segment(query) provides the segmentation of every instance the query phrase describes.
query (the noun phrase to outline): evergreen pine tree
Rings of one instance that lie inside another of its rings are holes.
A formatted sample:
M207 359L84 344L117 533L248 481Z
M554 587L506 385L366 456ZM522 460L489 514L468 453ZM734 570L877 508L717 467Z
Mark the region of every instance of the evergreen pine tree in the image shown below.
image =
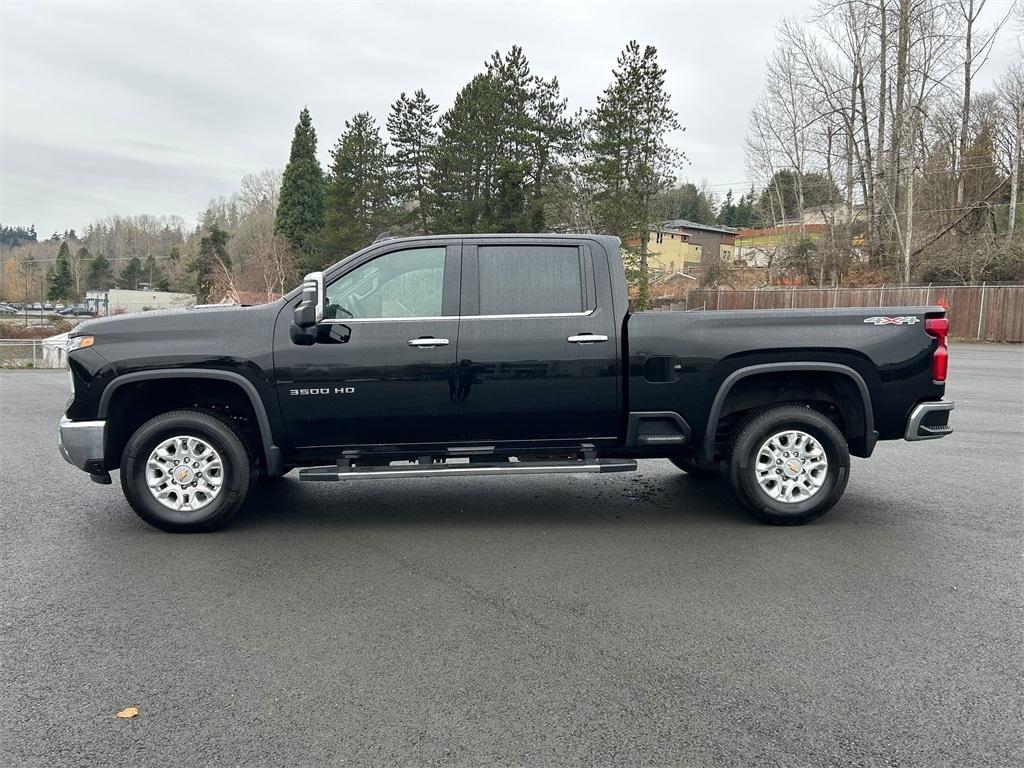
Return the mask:
M371 115L364 112L356 115L345 123L345 129L331 153L332 163L325 199L325 222L324 245L329 261L336 261L372 243L385 228L393 214L393 195L389 178L386 146Z
M113 270L109 261L101 252L92 261L89 266L86 283L89 289L103 289L111 287L113 280Z
M736 208L733 226L740 228L751 227L755 226L757 222L754 205L755 199L755 192L753 186L749 192L741 196Z
M118 283L119 287L130 290L138 290L140 285L145 279L145 273L142 263L139 258L133 256L128 262L122 270L118 278Z
M733 201L733 194L731 189L729 189L721 205L717 218L717 223L726 226L735 226L734 222L736 218L737 210L737 206Z
M404 93L393 104L386 124L392 149L392 176L397 203L410 209L400 223L414 222L420 233L429 233L431 228L430 214L431 192L430 180L433 166L433 156L437 140L435 117L438 106L430 101L425 92L421 89L414 92L411 98Z
M68 243L62 242L52 269L48 274L48 288L47 297L50 301L66 299L71 296L74 288L74 279L70 267L70 253Z
M0 246L13 248L25 243L32 243L36 242L36 234L34 225L27 229L19 226L6 226L0 225Z
M457 232L542 230L546 195L554 180L564 174L567 158L572 154L576 132L573 122L565 116L566 100L561 97L557 79L547 80L532 74L523 50L516 45L503 56L497 51L486 64L484 72L475 76L458 94L452 108L438 121L441 133L435 155L436 229ZM520 210L510 210L514 202Z
M491 75L482 73L475 76L456 96L453 106L439 120L440 135L436 149L432 185L435 192L435 230L457 233L479 231L481 221L491 210L499 152L496 126L500 123L502 109L500 88Z
M684 182L677 186L659 193L653 202L654 218L662 220L681 219L703 224L715 224L720 219L715 211L715 201L709 192L697 187L693 182Z
M558 78L547 80L531 73L529 62L520 46L514 46L503 56L495 51L487 65L487 71L499 88L503 110L497 123L499 154L497 167L507 180L512 168L519 168L524 192L524 215L519 218L521 228L511 231L522 231L538 224L537 231L543 227L544 196L553 179L559 175L565 156L573 152L574 125L565 115L567 101L561 96Z
M680 154L668 146L667 135L680 127L664 83L665 70L658 65L656 48L647 45L642 51L636 41L631 41L618 59L612 82L598 98L598 104L587 116L587 162L583 171L595 190L594 207L603 229L624 238L638 236L640 243L637 276L638 306L645 307L648 299L647 239L653 213L655 196L670 185Z
M303 108L294 131L289 160L284 172L275 221L274 232L284 237L299 256L304 268L314 270L323 265L319 251L320 237L324 223L324 175L316 155L317 138L308 109Z
M506 161L496 172L496 192L492 207L488 212L488 220L484 222L484 229L494 232L515 232L526 231L529 227L529 211L526 205L526 197L524 192L522 171L518 165Z

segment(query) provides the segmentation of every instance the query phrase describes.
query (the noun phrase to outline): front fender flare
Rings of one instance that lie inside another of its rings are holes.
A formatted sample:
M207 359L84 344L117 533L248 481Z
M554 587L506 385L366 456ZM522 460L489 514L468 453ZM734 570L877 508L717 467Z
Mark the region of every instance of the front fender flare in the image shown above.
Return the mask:
M140 381L181 378L201 378L231 382L239 386L249 399L255 413L261 440L263 454L268 473L273 476L283 471L283 459L280 449L275 443L265 405L256 388L250 380L238 373L218 370L187 368L159 369L128 373L115 377L104 390L100 398L97 419L106 419L111 400L115 392L122 386Z

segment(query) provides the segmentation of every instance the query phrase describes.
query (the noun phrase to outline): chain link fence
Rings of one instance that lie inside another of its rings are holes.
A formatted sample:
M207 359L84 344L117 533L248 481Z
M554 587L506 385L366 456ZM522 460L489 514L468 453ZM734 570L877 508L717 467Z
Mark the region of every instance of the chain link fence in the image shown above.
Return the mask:
M46 342L42 339L0 339L0 368L67 368L67 360L66 351L62 343Z

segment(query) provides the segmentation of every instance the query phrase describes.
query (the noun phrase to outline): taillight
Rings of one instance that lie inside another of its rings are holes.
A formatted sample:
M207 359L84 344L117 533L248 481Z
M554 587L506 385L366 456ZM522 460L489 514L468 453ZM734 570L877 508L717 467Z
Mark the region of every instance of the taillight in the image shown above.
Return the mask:
M948 363L948 349L947 340L949 328L949 322L947 318L928 318L925 322L925 331L939 341L934 353L932 362L933 380L937 382L943 382L947 379Z

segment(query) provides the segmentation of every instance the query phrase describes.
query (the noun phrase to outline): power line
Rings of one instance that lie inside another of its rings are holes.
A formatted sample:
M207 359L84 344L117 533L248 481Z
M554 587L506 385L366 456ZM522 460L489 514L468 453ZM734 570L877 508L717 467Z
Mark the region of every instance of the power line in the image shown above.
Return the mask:
M749 179L735 182L698 183L691 181L682 182L693 184L698 190L709 189L722 189L747 191L752 187L757 191L762 192L772 183L766 184ZM987 168L1003 168L999 163L985 163L976 165L965 166L958 170L940 169L914 172L916 176L928 176L947 175L954 178L959 171L966 171L981 170ZM823 187L838 186L838 181L825 177L820 179L804 181L802 185L804 189ZM796 173L793 168L779 168L775 172L788 171ZM863 177L858 174L854 179L854 183L858 184ZM816 171L805 171L805 174L823 175Z

